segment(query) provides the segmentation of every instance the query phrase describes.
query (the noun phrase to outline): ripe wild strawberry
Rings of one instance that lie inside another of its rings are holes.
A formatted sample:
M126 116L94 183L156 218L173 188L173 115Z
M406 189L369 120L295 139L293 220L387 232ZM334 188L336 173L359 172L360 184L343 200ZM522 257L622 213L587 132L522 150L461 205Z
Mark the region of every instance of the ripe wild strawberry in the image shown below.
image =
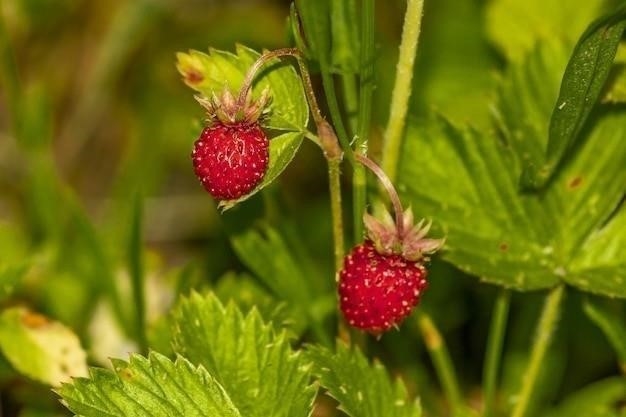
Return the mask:
M378 334L388 330L408 316L414 306L418 303L420 295L427 285L426 277L427 273L426 268L421 264L408 261L400 255L382 255L377 252L372 241L366 240L363 244L356 246L345 259L344 267L340 273L339 295L341 309L348 323L353 326L367 331L374 334Z
M264 111L269 100L268 90L264 91L259 100L254 103L247 98L243 104L236 100L229 90L225 90L221 97L214 96L210 99L196 97L198 101L207 111L210 125L204 129L194 146L192 158L195 173L206 190L217 200L234 200L251 193L262 181L269 166L269 140L261 128L258 121Z
M443 240L425 238L430 226L422 221L414 226L410 209L403 214L401 227L393 222L388 212L384 221L380 221L366 213L364 220L368 233L368 240L357 246L345 257L343 268L339 274L339 284L338 288L340 308L349 324L377 336L401 323L418 303L421 295L427 286L427 271L424 265L425 255L434 252L442 246Z

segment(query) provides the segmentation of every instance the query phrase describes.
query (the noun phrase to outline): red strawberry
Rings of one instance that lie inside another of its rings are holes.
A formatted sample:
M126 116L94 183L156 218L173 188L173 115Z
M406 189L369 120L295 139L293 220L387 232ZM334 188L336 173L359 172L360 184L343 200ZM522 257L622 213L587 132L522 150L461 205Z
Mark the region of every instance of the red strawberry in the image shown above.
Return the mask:
M403 320L410 314L413 307L417 305L421 294L427 286L426 276L427 272L423 264L408 261L400 255L383 255L377 252L372 241L366 240L363 244L356 246L344 260L344 267L340 273L339 296L341 310L349 324L374 334L385 332Z
M219 97L213 95L212 99L196 98L207 111L210 125L203 130L193 149L192 158L195 173L206 190L217 200L235 200L253 191L263 180L269 164L269 141L258 122L269 100L268 90L264 91L259 100L255 102L246 99L242 102L235 99L228 89Z
M425 255L434 252L442 246L443 240L425 238L430 226L423 221L413 226L413 216L409 208L403 215L401 224L395 224L387 213L385 221L380 221L367 214L363 217L370 238L354 248L349 255L345 257L343 269L339 272L339 296L340 308L349 324L375 335L379 335L402 322L418 303L421 295L427 286L427 271L424 265Z
M218 122L204 129L200 137L195 143L192 155L193 164L196 175L206 190L215 198L219 200L233 200L249 193L262 181L268 166L269 158L269 143L268 138L257 123L247 123L225 124Z

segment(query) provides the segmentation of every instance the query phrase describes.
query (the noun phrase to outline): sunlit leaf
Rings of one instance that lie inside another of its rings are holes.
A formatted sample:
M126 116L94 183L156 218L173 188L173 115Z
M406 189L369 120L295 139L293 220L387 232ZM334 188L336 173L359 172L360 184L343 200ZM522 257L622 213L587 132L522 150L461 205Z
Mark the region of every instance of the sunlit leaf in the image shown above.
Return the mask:
M118 360L112 360L114 371L91 367L89 378L77 378L70 384L63 385L58 391L64 405L77 415L86 417L121 416L140 416L167 417L175 415L203 417L207 416L240 417L244 415L239 412L219 383L202 367L196 367L182 357L178 357L175 362L160 354L153 352L146 358L139 355L132 355L129 362Z
M311 405L316 391L310 384L310 367L301 354L292 350L284 332L276 333L272 327L264 323L256 309L244 316L232 302L225 307L212 294L204 297L194 292L190 297L183 300L174 312L175 349L193 362L203 365L221 384L243 416L255 417L308 416L311 412Z
M400 380L392 381L384 366L378 362L370 364L358 349L339 344L335 353L325 348L313 346L307 350L307 355L314 363L314 373L319 379L322 386L327 389L329 394L339 402L339 409L343 411L348 415L354 417L421 417L421 408L418 400L409 399L405 385Z
M52 321L45 317L22 308L17 307L4 310L0 316L0 348L11 365L19 372L27 376L50 385L55 386L67 381L72 377L84 376L87 372L86 355L80 344L78 337L69 329L60 323Z

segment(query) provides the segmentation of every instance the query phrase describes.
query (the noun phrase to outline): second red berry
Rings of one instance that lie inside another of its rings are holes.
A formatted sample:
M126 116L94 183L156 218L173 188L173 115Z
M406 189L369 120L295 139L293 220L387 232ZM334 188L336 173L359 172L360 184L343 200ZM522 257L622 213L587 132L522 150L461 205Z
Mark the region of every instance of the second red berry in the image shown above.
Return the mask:
M367 240L360 245L356 246L344 260L344 266L340 273L338 290L339 296L340 308L349 324L375 335L379 335L402 322L419 302L420 296L427 286L427 270L421 263L407 260L401 255L395 254L383 255L377 251L372 241Z

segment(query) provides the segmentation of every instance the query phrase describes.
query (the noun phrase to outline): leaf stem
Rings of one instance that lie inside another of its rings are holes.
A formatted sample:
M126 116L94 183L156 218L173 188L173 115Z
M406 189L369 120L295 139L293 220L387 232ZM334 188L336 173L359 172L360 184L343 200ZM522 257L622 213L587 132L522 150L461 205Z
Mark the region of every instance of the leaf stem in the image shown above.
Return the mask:
M517 401L511 415L513 417L523 417L527 412L537 380L542 363L553 336L557 321L559 316L560 306L564 291L564 285L560 284L549 292L546 298L536 330L535 341L531 351L530 358L523 377L521 389L517 397Z
M424 339L424 342L433 362L434 367L446 396L453 411L453 415L458 413L462 406L462 399L457 377L448 351L444 341L441 335L428 314L422 311L418 311L417 316L418 325Z
M487 348L485 362L483 370L484 398L484 406L483 417L490 417L493 415L495 391L504 338L509 311L511 294L508 289L500 289L495 301L487 344Z
M408 107L409 100L411 93L413 70L420 32L424 0L408 0L404 21L398 60L396 70L396 77L391 100L390 114L385 134L385 140L383 152L382 167L392 181L395 181L399 156Z
M363 0L361 7L361 37L359 91L359 108L357 130L354 147L354 153L367 156L373 92L374 85L373 81L374 75L374 25L375 13L374 0ZM366 201L367 177L363 166L356 164L353 168L353 207L354 239L356 243L363 238L363 227L362 216L365 211Z

